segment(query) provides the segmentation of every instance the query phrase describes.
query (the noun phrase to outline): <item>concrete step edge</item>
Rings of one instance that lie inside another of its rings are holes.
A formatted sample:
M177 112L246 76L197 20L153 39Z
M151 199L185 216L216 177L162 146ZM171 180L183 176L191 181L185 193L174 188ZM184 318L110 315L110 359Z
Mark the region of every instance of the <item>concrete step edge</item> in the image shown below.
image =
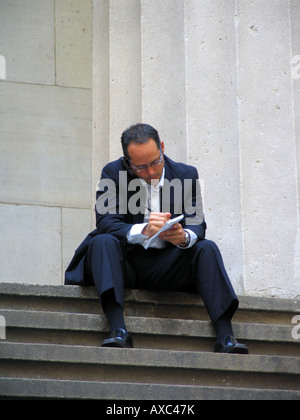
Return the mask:
M300 375L300 357L275 356L259 355L232 355L201 352L137 349L111 349L96 347L44 344L24 344L5 342L0 342L0 360L11 360L41 362L83 364L96 364L139 367L158 368L168 368L230 371L239 372L289 374L292 375Z
M4 317L7 327L42 329L66 330L71 331L89 331L108 332L109 330L105 316L96 314L64 313L59 312L31 311L0 309L0 316ZM211 321L206 321L158 318L130 317L126 317L126 322L128 330L133 334L165 335L185 337L207 337L214 338L215 334ZM293 334L294 324L289 325L238 323L233 323L234 332L238 339L249 340L279 342L287 342L300 345L300 340L295 340Z
M45 298L55 298L93 300L98 300L96 292L94 287L65 286L63 285L39 285L15 283L0 283L0 295L14 295L27 297L31 296ZM137 290L125 290L125 300L129 302L149 303L169 305L192 305L204 307L202 300L199 296L190 293L172 292L156 292ZM265 311L274 311L294 313L300 313L300 299L286 299L270 298L250 296L239 296L240 304L240 310Z
M181 385L142 384L132 383L108 382L82 381L11 378L7 378L0 378L0 393L1 397L38 398L78 399L117 400L150 401L148 400L167 401L188 401L211 400L300 400L300 391L271 390L213 387Z

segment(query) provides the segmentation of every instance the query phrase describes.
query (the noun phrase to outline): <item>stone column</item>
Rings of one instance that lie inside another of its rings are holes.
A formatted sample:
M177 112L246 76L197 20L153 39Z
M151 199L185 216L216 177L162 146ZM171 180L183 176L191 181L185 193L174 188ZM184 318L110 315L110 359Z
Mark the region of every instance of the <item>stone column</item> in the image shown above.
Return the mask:
M239 91L239 112L241 155L241 182L244 237L245 291L248 294L286 297L295 295L294 268L295 246L298 228L297 201L297 175L293 95L291 79L291 50L289 2L278 0L255 1L239 0L237 4L238 33Z
M197 167L201 178L203 178L205 195L205 213L208 226L207 237L216 241L220 247L230 276L238 293L243 292L243 257L240 191L240 168L238 118L236 96L237 88L236 65L235 11L233 1L220 2L219 0L209 1L185 0L186 14L186 76L188 136L188 161Z
M296 151L298 180L298 225L296 242L295 247L295 283L294 287L298 294L300 293L300 29L299 25L300 15L300 6L299 2L292 1L290 4L291 30L292 48L292 71L293 89L294 113L294 119Z
M141 53L140 0L117 0L94 0L94 97L94 121L93 144L93 175L92 186L93 190L98 181L102 167L110 161L119 158L122 153L120 139L122 130L141 120Z
M186 112L185 89L185 53L184 0L169 0L157 1L141 0L141 6L142 72L142 117L143 121L155 126L159 131L161 140L165 140L166 154L175 160L186 161L187 156L186 137Z

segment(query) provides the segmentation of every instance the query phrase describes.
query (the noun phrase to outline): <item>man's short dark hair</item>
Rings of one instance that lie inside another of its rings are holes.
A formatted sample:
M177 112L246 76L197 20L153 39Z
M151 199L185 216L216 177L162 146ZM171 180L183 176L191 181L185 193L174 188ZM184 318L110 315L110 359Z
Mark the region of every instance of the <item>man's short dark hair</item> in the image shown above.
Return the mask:
M124 155L126 158L130 159L128 152L128 146L133 142L140 144L147 143L152 138L156 143L159 150L161 147L161 143L159 135L156 129L151 126L147 124L143 124L139 123L140 124L133 125L124 131L121 137L121 141Z

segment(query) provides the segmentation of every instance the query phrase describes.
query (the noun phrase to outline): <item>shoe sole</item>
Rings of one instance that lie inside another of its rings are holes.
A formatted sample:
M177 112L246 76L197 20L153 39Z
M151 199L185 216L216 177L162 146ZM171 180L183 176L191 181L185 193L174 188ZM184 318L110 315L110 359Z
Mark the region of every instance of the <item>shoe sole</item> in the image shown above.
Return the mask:
M226 347L222 348L224 349L219 348L215 348L214 352L216 353L223 354L241 354L245 355L249 354L249 349L245 346L240 345L236 345L229 349L226 349Z
M249 351L247 347L235 346L227 352L229 353L227 354L249 354Z
M129 345L124 344L126 343L118 342L114 339L115 340L111 340L107 339L109 340L104 340L104 341L101 346L102 347L119 348L133 348L133 344L131 343L127 344Z

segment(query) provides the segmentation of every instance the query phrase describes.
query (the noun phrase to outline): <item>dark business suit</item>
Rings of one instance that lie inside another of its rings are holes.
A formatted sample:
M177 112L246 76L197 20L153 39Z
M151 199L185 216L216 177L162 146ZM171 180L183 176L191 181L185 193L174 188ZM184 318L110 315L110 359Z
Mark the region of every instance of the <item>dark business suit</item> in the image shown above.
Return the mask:
M200 213L187 215L184 205L184 198L187 193L191 195L194 208L197 200L196 188L198 177L197 171L194 167L174 162L165 155L165 179L169 181L176 179L181 181L182 207L178 209L178 202L172 194L168 202L169 209L164 208L160 210L170 212L173 217L182 214L186 216L181 223L184 228L193 231L198 239L194 246L188 249L181 249L170 244L162 249L151 248L146 250L140 245L129 245L126 236L134 224L144 223L144 213L132 214L129 210L120 212L121 202L121 187L128 186L135 176L131 173L124 171L123 160L120 159L105 166L101 175L102 180L112 180L116 188L115 211L105 214L99 214L99 208L96 204L96 219L97 229L88 235L76 251L75 255L66 272L65 284L95 285L100 299L104 292L113 288L115 293L116 300L123 308L125 288L172 291L186 290L198 292L202 297L212 321L216 322L228 309L232 316L238 306L238 301L223 264L222 257L215 243L205 239L205 232L206 226L202 213L202 203L198 203ZM127 190L125 195L128 202L136 192ZM191 180L190 185L191 191L185 191L184 180ZM104 191L97 191L98 204ZM119 172L123 170L122 186L120 184ZM165 204L164 200L160 200L163 208Z

